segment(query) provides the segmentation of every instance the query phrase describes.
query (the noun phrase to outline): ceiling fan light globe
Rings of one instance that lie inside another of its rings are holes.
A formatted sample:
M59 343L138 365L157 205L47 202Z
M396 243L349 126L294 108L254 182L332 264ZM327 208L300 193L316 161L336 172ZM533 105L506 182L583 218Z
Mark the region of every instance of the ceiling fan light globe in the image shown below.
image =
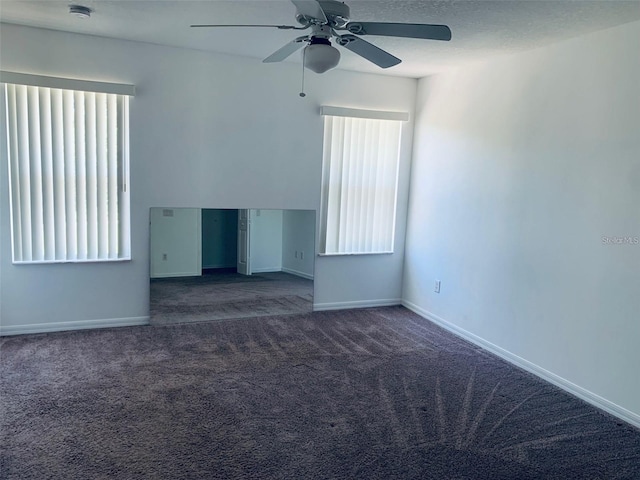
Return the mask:
M334 46L323 44L312 44L305 47L303 54L304 62L304 67L319 74L323 73L337 66L340 59L340 53Z

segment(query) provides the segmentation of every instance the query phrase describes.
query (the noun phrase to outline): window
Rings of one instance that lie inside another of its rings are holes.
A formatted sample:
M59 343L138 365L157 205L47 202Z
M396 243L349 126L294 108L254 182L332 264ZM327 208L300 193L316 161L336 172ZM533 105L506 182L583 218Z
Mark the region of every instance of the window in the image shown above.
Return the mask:
M399 155L402 121L409 119L406 113L366 111L323 106L324 124L324 137L321 212L320 253L329 255L354 254L393 253L394 237Z
M6 118L13 263L43 263L123 260L130 259L128 166L129 116L129 97L134 87L2 72Z

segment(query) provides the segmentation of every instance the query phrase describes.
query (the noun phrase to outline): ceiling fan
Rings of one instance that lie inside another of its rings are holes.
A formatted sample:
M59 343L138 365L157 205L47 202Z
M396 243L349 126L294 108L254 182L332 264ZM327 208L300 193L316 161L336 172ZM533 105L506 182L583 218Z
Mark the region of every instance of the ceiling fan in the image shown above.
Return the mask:
M374 35L447 41L451 40L451 29L445 25L372 22L354 22L350 20L350 9L345 3L335 0L291 0L296 8L296 19L300 26L280 25L191 25L191 27L258 27L277 28L283 30L302 30L311 29L311 33L296 38L263 60L266 63L281 62L304 46L303 63L305 67L317 73L323 73L332 68L336 67L340 59L340 52L330 44L333 38L336 43L382 68L388 68L401 63L400 59L361 38L365 35ZM345 31L349 33L339 34L337 31Z

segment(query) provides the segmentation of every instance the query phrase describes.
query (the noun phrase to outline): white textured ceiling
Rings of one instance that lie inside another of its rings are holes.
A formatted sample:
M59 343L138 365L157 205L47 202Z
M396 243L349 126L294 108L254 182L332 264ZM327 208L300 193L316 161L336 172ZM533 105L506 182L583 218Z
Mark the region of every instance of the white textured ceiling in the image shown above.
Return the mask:
M610 0L589 1L585 0L386 0L355 0L346 2L351 8L351 20L394 22L447 24L452 29L453 40L447 42L367 36L366 39L403 60L398 66L383 70L343 48L340 69L412 77L421 77L450 67L500 54L535 48L572 37L630 22L640 20L640 1ZM301 33L274 29L244 28L196 29L188 27L193 23L273 24L295 25L295 7L289 0L83 0L0 0L0 21L38 27L238 55L254 58L258 62ZM94 10L90 19L79 19L67 13L70 2L87 6ZM295 54L287 61L300 62L299 54Z

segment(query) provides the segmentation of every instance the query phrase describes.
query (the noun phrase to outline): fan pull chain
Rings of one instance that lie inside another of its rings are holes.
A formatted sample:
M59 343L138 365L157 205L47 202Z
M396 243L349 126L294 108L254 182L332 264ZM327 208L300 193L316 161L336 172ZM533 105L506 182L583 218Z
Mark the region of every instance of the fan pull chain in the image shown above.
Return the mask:
M304 48L303 51L302 73L302 82L301 91L299 94L299 96L304 98L306 95L304 92L304 84L305 68L305 64L306 48Z

